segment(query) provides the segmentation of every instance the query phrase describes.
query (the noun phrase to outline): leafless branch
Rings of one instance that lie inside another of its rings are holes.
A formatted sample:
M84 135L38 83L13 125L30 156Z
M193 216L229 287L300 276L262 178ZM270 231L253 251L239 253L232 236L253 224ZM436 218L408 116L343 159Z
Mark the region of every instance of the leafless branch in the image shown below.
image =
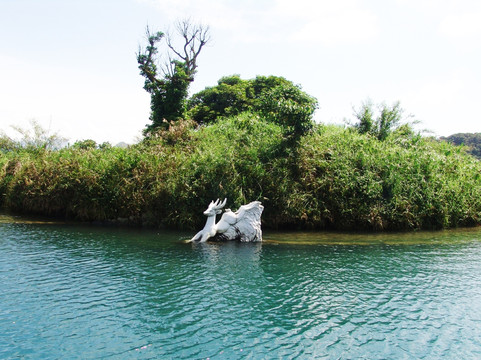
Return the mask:
M180 50L173 44L173 37L169 34L167 35L166 40L167 45L171 51L185 63L187 73L190 77L194 74L197 67L197 57L203 48L210 40L209 27L201 25L194 25L188 20L184 20L176 23L176 33L182 37L184 41L182 49Z

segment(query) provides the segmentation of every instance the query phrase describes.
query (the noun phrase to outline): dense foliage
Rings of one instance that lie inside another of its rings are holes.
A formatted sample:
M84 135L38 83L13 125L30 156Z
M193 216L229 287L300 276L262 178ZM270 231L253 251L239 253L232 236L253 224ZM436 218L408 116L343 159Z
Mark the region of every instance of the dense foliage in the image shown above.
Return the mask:
M447 141L456 145L464 145L468 147L467 151L479 159L481 159L481 133L457 133L446 137L442 137L441 140Z
M202 226L205 219L201 213L212 199L228 197L228 206L234 209L248 201L261 200L265 206L263 221L264 227L282 227L355 230L389 230L426 229L476 225L481 223L481 163L464 152L463 148L417 135L405 128L394 129L382 142L370 134L360 134L356 129L317 125L299 140L298 152L288 153L281 151L285 129L275 122L267 121L257 114L244 113L219 120L208 126L196 127L194 122L184 121L169 124L169 129L126 149L107 146L99 147L87 142L61 149L3 148L0 154L0 200L6 208L15 211L59 216L88 221L120 221L145 225L190 228Z
M254 79L244 80L237 75L220 78L217 86L207 88L193 95L188 103L189 116L200 124L209 124L222 117L236 115L246 111L257 113L266 120L276 123L284 127L286 135L298 137L306 133L312 126L312 116L317 107L317 100L303 91L300 87L282 77L272 76L258 76Z
M265 206L263 220L264 226L320 229L371 230L435 229L481 224L481 162L466 154L464 148L422 137L414 133L408 124L401 125L403 112L398 102L391 106L381 104L375 109L368 101L355 114L357 123L348 128L315 125L312 118L318 101L284 77L260 76L246 81L235 75L220 79L217 86L207 88L188 99L188 89L196 72L198 55L209 39L207 28L184 21L176 26L184 46L176 47L172 38L162 32L152 33L147 29L147 46L137 54L140 73L145 79L144 89L151 94L151 124L145 129L143 142L126 148L113 147L107 143L98 145L92 140L79 141L68 147L60 147L58 135L50 136L34 124L34 134L20 131L24 139L19 142L0 135L0 204L9 210L90 221L111 221L142 225L189 228L200 227L203 221L202 211L212 199L227 197L231 208L259 199ZM162 41L167 48L165 66L158 68L158 46Z

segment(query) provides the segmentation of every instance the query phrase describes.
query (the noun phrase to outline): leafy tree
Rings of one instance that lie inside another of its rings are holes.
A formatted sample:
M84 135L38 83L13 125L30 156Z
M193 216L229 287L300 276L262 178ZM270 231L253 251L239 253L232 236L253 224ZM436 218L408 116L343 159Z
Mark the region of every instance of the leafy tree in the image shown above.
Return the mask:
M312 116L317 107L317 100L311 96L302 91L301 88L291 83L276 86L268 91L265 91L261 99L258 111L268 120L276 123L284 127L286 136L292 140L296 141L313 127Z
M235 115L247 111L258 113L266 119L283 126L286 130L286 135L302 135L312 127L312 116L317 107L317 100L313 97L302 91L300 87L282 77L270 76L258 76L254 79L243 80L237 75L220 78L217 86L207 88L193 95L188 104L191 117L199 124L210 123L223 116Z
M96 149L97 148L97 144L94 140L90 139L85 139L87 140L80 140L75 142L72 147L75 149L84 150Z
M107 141L108 142L104 142L100 144L98 144L98 148L102 150L104 150L111 149L112 147L111 143Z
M146 135L158 129L166 129L171 121L182 119L184 115L189 85L194 79L197 67L197 58L203 48L210 40L208 27L200 25L193 25L186 20L176 24L176 34L182 39L183 45L177 47L173 36L159 32L152 33L147 26L146 35L148 44L145 49L139 48L137 59L141 75L145 78L144 89L151 94L151 118L152 124L148 125L144 132ZM159 74L158 57L158 47L164 39L166 48L164 55L167 57L166 63L159 68L162 75Z
M109 142L105 142L97 144L97 142L91 139L86 139L84 140L80 140L75 142L72 146L73 149L78 150L93 150L98 149L103 150L107 150L112 148L112 146Z
M207 88L193 95L188 103L189 114L193 120L200 124L212 123L217 119L224 116L231 116L236 115L242 112L247 111L253 107L253 95L250 81L241 79L239 75L231 75L233 76L224 77L219 80L217 86Z

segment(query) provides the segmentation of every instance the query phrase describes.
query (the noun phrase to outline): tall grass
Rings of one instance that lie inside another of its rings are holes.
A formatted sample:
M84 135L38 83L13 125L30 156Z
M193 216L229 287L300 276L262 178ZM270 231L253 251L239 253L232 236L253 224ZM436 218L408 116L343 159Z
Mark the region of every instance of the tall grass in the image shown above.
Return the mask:
M200 227L205 219L201 213L212 199L228 197L228 205L234 209L248 201L261 200L265 207L263 218L264 226L324 229L400 230L478 225L481 221L481 163L465 153L462 148L413 134L405 129L399 129L382 142L369 135L334 126L319 126L303 138L294 152L286 154L283 141L283 129L278 125L266 122L252 114L242 114L198 129L188 122L181 123L160 135L125 149L105 147L101 149L73 147L35 152L18 149L0 152L0 193L3 206L13 211L65 217L86 221L120 221L132 224L184 228Z
M299 198L303 198L307 208L313 211L305 213L306 223L313 226L332 227L339 229L435 229L479 224L481 219L481 163L465 153L462 148L450 146L442 142L401 131L395 132L385 141L379 141L374 137L334 127L323 127L315 134L305 139L300 160L303 175L300 180L301 188Z

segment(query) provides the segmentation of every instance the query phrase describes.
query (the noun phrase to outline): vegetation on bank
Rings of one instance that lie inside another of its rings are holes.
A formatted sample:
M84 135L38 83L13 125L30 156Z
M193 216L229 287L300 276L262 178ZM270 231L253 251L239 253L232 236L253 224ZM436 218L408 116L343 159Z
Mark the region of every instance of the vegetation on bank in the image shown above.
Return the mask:
M312 229L373 230L437 229L481 224L481 162L466 153L464 148L416 134L403 120L399 102L392 105L365 103L355 114L357 122L347 128L314 124L312 116L318 105L317 100L303 91L301 87L281 77L271 76L245 80L236 75L224 77L214 86L188 97L188 89L196 74L198 54L210 40L208 28L185 21L177 24L176 29L183 45L179 47L171 36L147 30L147 47L139 49L137 56L140 73L145 79L144 88L151 96L151 124L146 125L142 142L125 148L113 147L107 143L99 145L90 139L62 148L62 139L56 135L50 135L33 122L33 134L17 128L23 139L18 142L0 134L0 206L12 211L62 217L86 221L110 221L169 228L198 228L205 222L202 212L210 201L217 198L228 198L228 205L234 209L250 201L259 200L266 206L262 218L264 226ZM158 46L164 46L167 62L161 67L158 63Z
M5 208L18 212L43 214L87 221L123 220L132 224L184 228L194 228L204 225L203 210L212 199L228 197L228 206L234 209L248 201L259 200L264 204L263 224L267 227L285 227L311 229L374 230L436 229L481 224L481 163L459 147L415 134L408 126L401 126L391 131L383 141L368 132L362 133L354 127L317 125L301 137L295 149L285 148L285 129L278 123L267 121L256 113L242 113L235 116L223 118L209 125L198 127L194 121L171 122L168 129L125 149L83 142L67 148L53 149L46 146L15 146L5 141L0 154L0 201Z

